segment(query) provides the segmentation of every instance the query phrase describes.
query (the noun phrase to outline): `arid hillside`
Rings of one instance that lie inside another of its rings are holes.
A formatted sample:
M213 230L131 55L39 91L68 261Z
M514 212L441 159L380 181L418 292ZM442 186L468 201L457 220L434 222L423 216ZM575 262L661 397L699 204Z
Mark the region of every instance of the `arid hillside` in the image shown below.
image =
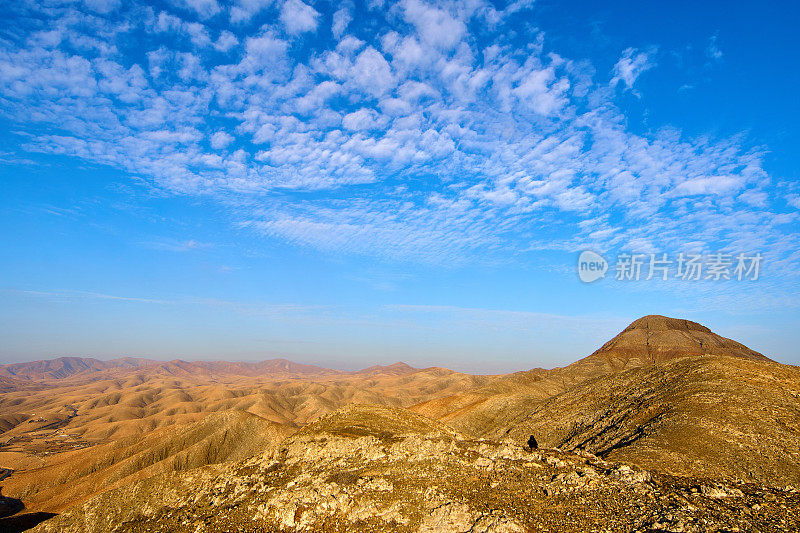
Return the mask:
M649 316L639 319L590 356L564 368L547 371L536 370L501 377L471 391L418 404L412 410L442 420L463 433L476 437L525 439L532 435L546 446L589 451L603 457L626 461L647 468L687 476L701 470L709 475L780 485L800 485L800 368L780 364L736 342L717 335L697 323L659 316Z
M65 359L0 367L16 377L5 380L9 388L0 395L0 466L14 471L3 483L4 494L23 500L30 509L55 513L101 490L156 473L182 470L237 458L268 448L309 422L346 405L356 403L406 407L431 398L472 387L491 379L435 368L420 370L404 365L377 366L357 372L343 372L278 360L255 363L162 362L121 360L105 362Z
M348 406L307 427L275 449L243 461L155 477L100 494L35 528L40 533L97 533L114 530L136 532L165 531L183 532L280 531L358 532L375 531L443 533L472 532L487 533L649 531L785 531L800 528L800 494L762 486L684 477L666 476L607 461L587 453L577 454L551 450L532 450L517 443L469 439L429 419L399 409L371 406Z
M569 450L586 450L604 458L628 462L649 469L685 476L701 471L706 475L779 486L800 484L800 370L771 362L749 360L726 356L690 356L651 367L640 367L585 382L542 402L507 427L495 429L492 434L520 439L532 433L546 445Z
M401 363L348 373L279 359L255 363L66 359L0 366L0 486L9 510L0 512L0 530L20 531L58 513L39 527L42 531L123 531L225 531L225 519L247 531L364 531L571 531L650 530L681 525L686 531L731 530L777 531L792 523L785 512L798 506L794 487L800 486L800 368L779 364L694 322L652 315L636 321L594 353L566 367L493 376L473 376L439 368L415 369ZM525 448L532 435L540 449Z

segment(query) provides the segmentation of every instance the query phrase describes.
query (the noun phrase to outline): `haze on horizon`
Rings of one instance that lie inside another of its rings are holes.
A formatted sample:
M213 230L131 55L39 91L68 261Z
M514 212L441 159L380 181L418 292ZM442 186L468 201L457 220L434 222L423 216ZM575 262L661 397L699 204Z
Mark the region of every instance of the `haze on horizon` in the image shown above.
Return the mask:
M564 365L586 356L640 315L659 314L695 320L782 363L799 364L800 167L798 163L800 55L795 33L800 8L794 5L710 2L661 8L631 1L603 7L591 2L345 2L176 0L164 1L79 0L8 3L0 8L0 228L0 363L70 356L205 360L260 360L278 357L344 370L397 362L489 373ZM575 270L583 250L598 252L610 263L606 278L584 284ZM705 269L699 281L682 279L676 271L680 254L702 253ZM643 258L641 279L616 280L616 268L627 254ZM764 256L756 279L736 279L738 255ZM713 280L709 264L717 252L731 257L726 279ZM671 261L667 280L647 272L651 255Z

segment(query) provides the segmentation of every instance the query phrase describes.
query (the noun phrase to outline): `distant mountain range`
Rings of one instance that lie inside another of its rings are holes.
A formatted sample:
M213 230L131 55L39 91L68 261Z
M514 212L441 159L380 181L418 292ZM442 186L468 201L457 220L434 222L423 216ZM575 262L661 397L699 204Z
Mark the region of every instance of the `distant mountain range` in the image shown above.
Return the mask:
M93 358L69 357L62 357L54 359L0 365L0 378L24 380L38 380L63 379L75 377L96 378L100 373L121 375L133 372L144 371L173 375L192 374L234 376L273 376L277 375L294 376L368 374L381 374L386 373L398 375L418 370L400 362L390 365L377 365L357 371L342 371L306 364L301 364L280 358L254 362L200 361L185 361L177 359L168 362L149 359L129 357L109 360L100 360Z

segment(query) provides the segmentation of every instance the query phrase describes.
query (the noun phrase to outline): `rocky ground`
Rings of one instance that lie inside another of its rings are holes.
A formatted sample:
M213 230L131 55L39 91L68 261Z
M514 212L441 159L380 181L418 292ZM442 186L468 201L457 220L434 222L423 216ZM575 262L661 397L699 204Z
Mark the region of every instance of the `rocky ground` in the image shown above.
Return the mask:
M327 416L285 441L278 449L243 461L154 477L99 495L37 526L37 532L145 532L314 531L337 532L391 531L459 532L598 531L797 531L800 527L800 493L790 487L783 489L725 481L660 475L601 459L589 453L569 453L554 449L530 449L521 442L467 439L432 420L397 409L372 406L351 406Z

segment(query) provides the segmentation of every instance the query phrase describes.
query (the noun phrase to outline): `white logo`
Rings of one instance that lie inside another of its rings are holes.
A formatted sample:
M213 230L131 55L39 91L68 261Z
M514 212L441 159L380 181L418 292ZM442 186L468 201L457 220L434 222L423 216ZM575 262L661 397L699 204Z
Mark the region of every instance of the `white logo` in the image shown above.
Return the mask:
M581 253L578 260L578 275L581 281L588 283L593 282L601 278L605 277L605 274L608 269L608 263L602 256L592 251L587 250Z

